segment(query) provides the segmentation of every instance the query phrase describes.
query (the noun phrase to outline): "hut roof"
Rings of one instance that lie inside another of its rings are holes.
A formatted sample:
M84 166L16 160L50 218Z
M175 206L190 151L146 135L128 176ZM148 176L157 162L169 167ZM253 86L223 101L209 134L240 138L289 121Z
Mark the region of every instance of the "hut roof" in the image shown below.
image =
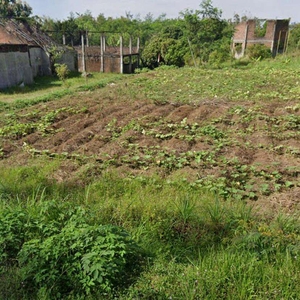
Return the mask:
M26 45L34 47L48 48L54 46L58 46L47 34L39 30L37 26L27 23L29 22L10 19L0 19L0 44L5 44Z

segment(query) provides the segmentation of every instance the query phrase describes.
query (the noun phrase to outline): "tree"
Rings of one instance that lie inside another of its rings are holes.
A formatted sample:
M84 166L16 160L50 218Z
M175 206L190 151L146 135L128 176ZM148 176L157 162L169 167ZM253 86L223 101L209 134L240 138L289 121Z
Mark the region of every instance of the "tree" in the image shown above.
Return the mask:
M292 24L291 27L289 41L289 48L294 49L299 49L300 47L300 23L295 23L297 24Z
M0 16L6 18L26 17L30 16L32 12L32 9L27 3L20 0L0 0Z
M184 66L184 58L188 50L187 45L187 40L184 38L180 23L177 23L177 21L173 21L173 23L167 25L163 28L156 34L151 37L147 42L143 50L142 57L143 62L145 66L151 69L157 67L162 64L170 65L174 65L180 67Z
M67 45L79 45L81 41L80 30L76 22L76 19L73 13L70 13L69 17L65 20L62 21L58 20L54 20L49 17L44 17L40 18L39 22L43 31L47 32L49 36L51 36L52 39L60 45L63 41L63 35L65 36L65 40Z
M222 10L219 9L215 7L213 7L212 0L203 0L200 5L201 10L199 12L202 17L202 19L221 19L222 14Z
M184 33L190 44L191 53L202 62L205 63L213 59L209 57L212 52L214 52L213 57L221 57L223 58L227 55L224 55L226 51L230 52L230 44L233 31L233 26L226 21L221 19L222 11L217 8L213 7L211 0L204 0L200 5L200 10L187 10L181 13L184 21ZM187 60L191 60L188 57Z

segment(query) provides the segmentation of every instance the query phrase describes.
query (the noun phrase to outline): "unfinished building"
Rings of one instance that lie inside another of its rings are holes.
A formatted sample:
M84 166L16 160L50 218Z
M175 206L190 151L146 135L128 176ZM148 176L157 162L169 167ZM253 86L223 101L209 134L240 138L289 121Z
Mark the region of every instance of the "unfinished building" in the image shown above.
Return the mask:
M81 72L96 72L129 74L134 72L135 69L139 67L139 61L140 57L139 52L139 39L137 40L137 44L134 48L132 45L132 39L130 38L129 42L129 46L124 46L123 39L120 35L119 46L108 46L106 43L106 39L104 35L101 35L100 40L100 46L89 46L87 42L84 42L88 40L82 36L82 45L76 48L78 56L78 70Z
M289 20L257 20L253 19L240 23L236 25L233 39L232 48L235 57L240 58L244 56L248 48L256 44L260 44L264 45L269 48L273 56L274 56L285 51L287 43L289 28ZM257 28L263 25L264 30L258 30L262 28Z

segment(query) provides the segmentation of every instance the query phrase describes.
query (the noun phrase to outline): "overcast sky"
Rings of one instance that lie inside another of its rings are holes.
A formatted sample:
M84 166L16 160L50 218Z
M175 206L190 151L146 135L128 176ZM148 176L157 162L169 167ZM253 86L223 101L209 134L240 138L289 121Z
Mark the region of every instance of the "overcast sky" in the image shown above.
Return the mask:
M95 18L100 14L104 14L105 17L116 17L125 16L126 12L130 12L134 17L139 16L142 20L149 12L155 17L165 13L168 18L177 18L180 12L188 8L194 10L198 9L202 0L176 0L172 1L166 0L25 0L33 9L33 14L40 16L48 16L54 19L61 20L67 19L71 12L83 13L90 10ZM300 22L300 0L213 0L213 6L217 7L223 11L223 18L227 19L232 18L234 14L245 15L249 17L257 17L263 19L284 19L291 18L291 22Z

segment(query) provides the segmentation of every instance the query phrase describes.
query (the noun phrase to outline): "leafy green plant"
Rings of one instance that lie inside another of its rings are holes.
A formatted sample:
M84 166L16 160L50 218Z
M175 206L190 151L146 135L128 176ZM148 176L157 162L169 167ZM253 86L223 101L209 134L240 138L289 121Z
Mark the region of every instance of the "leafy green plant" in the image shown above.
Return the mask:
M5 267L16 264L16 257L27 237L27 227L29 223L28 218L25 212L20 209L8 209L1 213L0 218L0 262L1 260L0 268L0 274Z
M27 208L5 207L0 210L0 256L1 260L0 271L1 276L7 270L18 268L16 272L22 277L22 292L32 295L50 297L62 297L70 295L81 297L94 294L102 296L111 293L113 289L127 286L140 273L144 258L144 252L130 237L122 228L110 225L101 225L97 224L91 225L87 222L87 212L80 207L68 205L71 203L45 199L45 190L33 194L27 201Z
M248 47L246 52L249 58L251 59L258 60L268 58L270 58L272 54L271 53L270 49L265 46L266 45L259 44L255 44L254 46Z
M68 75L70 72L66 64L59 64L57 63L53 66L55 67L55 71L57 75L61 81L65 82L65 79L66 81Z
M90 226L86 224L80 224L73 218L58 234L52 235L44 240L36 239L30 240L24 244L18 256L19 262L22 268L24 283L31 290L33 286L36 290L44 289L50 297L63 297L71 294L83 296L93 294L104 295L111 292L111 290L117 286L126 285L138 270L142 261L141 251L129 237L127 233L120 228L108 225L104 226L100 225Z

